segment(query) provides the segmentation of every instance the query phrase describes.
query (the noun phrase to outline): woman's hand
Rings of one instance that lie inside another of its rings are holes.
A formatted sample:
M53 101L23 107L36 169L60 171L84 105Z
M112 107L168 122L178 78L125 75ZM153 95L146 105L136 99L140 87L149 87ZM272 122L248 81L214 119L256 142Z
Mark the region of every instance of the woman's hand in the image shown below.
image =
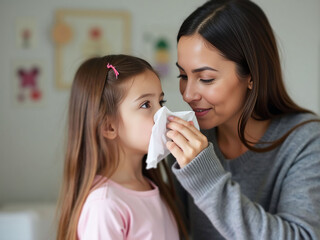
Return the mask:
M174 116L168 117L169 123L167 124L167 128L170 129L167 133L167 137L173 140L166 143L167 147L176 159L180 167L182 168L190 162L204 149L208 146L208 140L198 129L194 127L193 122L188 122L179 118Z

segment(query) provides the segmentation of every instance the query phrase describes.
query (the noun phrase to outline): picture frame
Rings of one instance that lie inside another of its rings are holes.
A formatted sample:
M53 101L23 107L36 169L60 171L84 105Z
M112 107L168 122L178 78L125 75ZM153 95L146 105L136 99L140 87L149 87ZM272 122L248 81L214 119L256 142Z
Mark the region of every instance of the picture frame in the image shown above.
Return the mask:
M55 13L55 23L52 34L53 39L55 43L55 64L56 84L59 89L70 89L74 76L77 69L84 60L91 57L108 55L109 54L131 54L131 16L129 12L125 11L91 10L61 9Z

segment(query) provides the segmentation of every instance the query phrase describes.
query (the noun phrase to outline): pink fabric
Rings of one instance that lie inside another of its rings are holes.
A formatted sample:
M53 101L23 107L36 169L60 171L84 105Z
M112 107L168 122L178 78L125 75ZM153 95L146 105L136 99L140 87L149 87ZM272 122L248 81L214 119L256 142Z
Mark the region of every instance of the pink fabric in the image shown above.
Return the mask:
M152 183L154 189L147 191L136 191L128 189L110 180L109 180L90 193L83 207L78 224L78 238L81 240L100 240L104 239L109 240L116 240L120 239L131 240L174 240L179 239L179 236L176 223L171 213L162 200L157 186Z

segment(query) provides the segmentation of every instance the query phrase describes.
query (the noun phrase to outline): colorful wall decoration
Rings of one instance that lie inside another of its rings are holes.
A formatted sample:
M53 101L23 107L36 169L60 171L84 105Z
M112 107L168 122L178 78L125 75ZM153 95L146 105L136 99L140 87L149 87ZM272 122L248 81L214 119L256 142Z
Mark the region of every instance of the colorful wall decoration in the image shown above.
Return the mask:
M18 49L32 49L36 47L37 39L36 23L35 19L31 18L18 18L16 22L16 44Z
M125 53L130 54L131 50L131 17L129 13L125 11L105 11L83 10L69 10L60 10L56 12L55 23L52 33L53 40L55 44L55 49L56 81L58 88L70 88L76 70L81 63L86 59L95 56L100 56L110 54Z
M30 60L19 60L12 63L12 93L13 101L15 105L26 106L39 106L43 105L45 96L44 89L44 83L43 85L44 77L44 69L42 61Z
M167 28L163 26L153 26L144 30L142 38L143 45L142 48L143 49L141 55L149 61L159 74L164 83L170 79L170 81L177 75L177 71L175 66L176 58L176 44L175 42L176 30L169 27Z

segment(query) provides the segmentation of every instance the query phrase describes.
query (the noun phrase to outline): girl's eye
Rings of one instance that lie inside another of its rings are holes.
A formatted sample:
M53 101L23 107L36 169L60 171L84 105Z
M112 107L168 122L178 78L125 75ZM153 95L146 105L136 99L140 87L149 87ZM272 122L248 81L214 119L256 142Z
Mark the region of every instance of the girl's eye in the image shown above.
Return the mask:
M146 109L151 107L150 104L150 102L148 101L144 103L141 105L141 109L142 108Z
M181 74L176 77L182 80L187 80L187 75Z
M161 107L167 102L166 100L162 100L159 102Z
M210 83L214 81L216 79L200 79L201 82L206 83Z

